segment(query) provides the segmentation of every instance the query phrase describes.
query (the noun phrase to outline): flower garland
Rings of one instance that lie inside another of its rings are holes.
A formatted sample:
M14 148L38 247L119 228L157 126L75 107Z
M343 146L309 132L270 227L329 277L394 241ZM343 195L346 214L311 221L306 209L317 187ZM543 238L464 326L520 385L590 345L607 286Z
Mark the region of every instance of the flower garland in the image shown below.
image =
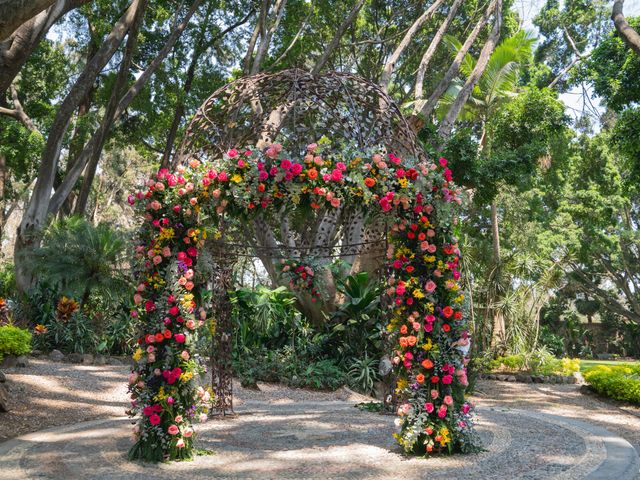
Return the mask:
M391 298L390 315L387 331L393 335L396 341L393 358L397 380L396 392L401 402L398 411L400 432L393 435L406 452L417 453L472 451L477 444L472 427L472 405L465 401L464 392L468 384L466 368L470 334L463 310L464 295L460 290L460 253L454 233L457 220L450 208L460 203L459 194L451 189L451 172L447 167L447 160L441 157L437 165L431 165L434 183L429 198L418 192L411 206L398 211L398 220L392 228L390 257L392 273L388 280L387 294Z
M199 331L207 317L202 298L206 278L198 277L198 256L209 234L220 235L217 222L223 212L230 219L249 219L303 209L308 212L354 204L378 214L391 216L394 223L389 256L393 271L388 280L388 294L393 300L388 330L397 341L393 358L398 376L397 392L401 400L398 441L408 451L451 451L469 444L471 428L470 405L465 402L466 368L462 347L469 339L462 309L463 296L459 290L459 251L452 233L452 207L460 202L459 193L451 184L451 173L443 159L437 164L418 163L376 150L365 152L346 146L335 154L330 141L325 138L308 146L301 161L293 161L278 143L264 149L230 150L212 166L193 159L173 173L163 169L147 182L147 189L129 197L129 203L138 206L144 219L136 249L139 282L134 297L132 316L138 318L142 329L134 357L137 366L128 378L131 395L130 416L139 418L134 429L136 440L129 457L153 461L184 459L193 457L193 419L207 420L207 409L212 393L197 385L196 376L204 371L195 349ZM315 299L321 296L316 283L317 272L310 264L292 260L281 263L281 273L290 277L291 287L308 293Z

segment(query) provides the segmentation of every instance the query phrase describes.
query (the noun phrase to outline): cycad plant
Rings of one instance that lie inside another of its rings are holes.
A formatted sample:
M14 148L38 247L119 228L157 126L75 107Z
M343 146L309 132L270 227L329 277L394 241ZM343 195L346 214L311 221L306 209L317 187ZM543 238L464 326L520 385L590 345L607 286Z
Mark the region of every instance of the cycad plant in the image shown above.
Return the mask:
M82 217L70 217L54 221L45 232L41 246L32 253L30 257L21 260L29 262L41 282L57 286L60 292L75 298L79 298L82 306L86 304L93 293L99 293L111 299L126 291L124 271L125 251L125 241L122 235L107 224L93 225Z

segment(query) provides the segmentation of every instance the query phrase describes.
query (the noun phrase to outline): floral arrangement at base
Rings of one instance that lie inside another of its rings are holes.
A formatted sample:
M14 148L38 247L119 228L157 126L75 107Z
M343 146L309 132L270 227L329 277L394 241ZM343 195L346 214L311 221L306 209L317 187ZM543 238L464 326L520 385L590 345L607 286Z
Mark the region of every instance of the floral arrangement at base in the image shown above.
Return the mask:
M220 237L219 219L243 221L285 214L323 215L327 211L347 206L366 209L367 215L386 216L393 225L389 258L394 271L388 278L388 294L393 300L388 331L397 341L393 357L398 377L397 393L401 401L398 441L406 451L428 453L469 449L472 442L471 405L465 401L466 363L464 351L469 335L462 307L464 296L459 290L459 251L453 231L455 227L454 209L460 202L459 192L451 183L451 173L443 159L437 164L398 157L377 147L364 152L351 146L335 146L326 138L309 145L299 162L276 143L263 150L248 148L241 152L234 148L210 165L193 158L174 173L161 169L147 184L147 189L129 197L129 202L139 208L144 219L136 249L139 281L133 299L136 306L131 313L142 327L134 358L137 366L128 378L132 404L128 414L138 418L134 431L136 440L129 457L153 461L189 459L193 456L194 420L205 421L212 392L206 390L195 381L204 368L194 347L207 317L204 303L206 278L198 272L198 256L208 236ZM305 291L315 299L321 296L313 257L304 262L285 260L280 266L281 275L288 276L291 288Z

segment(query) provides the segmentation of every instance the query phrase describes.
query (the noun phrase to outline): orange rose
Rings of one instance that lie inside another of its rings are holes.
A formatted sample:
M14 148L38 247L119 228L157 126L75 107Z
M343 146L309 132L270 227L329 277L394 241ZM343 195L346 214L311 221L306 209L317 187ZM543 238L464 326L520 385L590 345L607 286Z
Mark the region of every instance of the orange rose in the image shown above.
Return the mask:
M408 330L408 329L406 325L402 325L400 329L400 333L403 335L406 335Z
M408 345L408 341L407 337L400 337L399 339L399 343L402 348L406 348Z
M371 188L376 184L376 180L374 178L368 177L366 178L365 178L364 182L367 187Z
M416 377L416 381L421 384L424 383L425 379L425 376L422 374L418 374Z
M316 179L318 175L318 171L314 168L312 168L307 171L307 175L310 180L314 180Z
M408 335L407 340L409 346L414 346L417 342L417 337L413 336L409 336Z
M428 369L434 368L433 367L433 363L431 360L427 359L425 359L421 364L423 368Z

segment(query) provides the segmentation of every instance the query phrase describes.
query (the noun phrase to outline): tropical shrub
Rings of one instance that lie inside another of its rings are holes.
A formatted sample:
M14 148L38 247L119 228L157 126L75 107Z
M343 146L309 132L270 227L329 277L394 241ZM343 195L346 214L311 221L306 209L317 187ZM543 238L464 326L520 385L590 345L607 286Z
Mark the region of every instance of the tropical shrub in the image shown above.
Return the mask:
M265 348L258 351L239 355L234 361L234 371L240 379L242 385L246 387L255 387L257 382L281 383L292 387L307 388L322 390L335 390L344 384L346 380L346 375L334 359L316 359L298 355L296 351L289 347L278 350L269 350Z
M640 362L633 365L622 365L618 366L604 365L597 365L586 370L583 375L586 381L590 384L591 388L600 394L616 400L625 401L640 405Z
M580 371L580 360L576 358L566 358L558 359L542 348L533 352L526 354L517 354L498 357L488 363L487 371L504 371L513 373L518 372L529 372L537 374L548 375L554 374L568 376Z
M27 330L19 328L13 325L4 325L0 327L0 360L9 355L15 355L17 356L26 354L31 351L31 333Z
M93 225L82 217L68 217L53 222L45 232L41 247L30 253L29 257L20 260L29 263L42 282L58 289L59 293L78 298L83 306L87 303L94 292L111 297L121 297L127 286L124 267L125 253L125 241L121 234L106 224Z

